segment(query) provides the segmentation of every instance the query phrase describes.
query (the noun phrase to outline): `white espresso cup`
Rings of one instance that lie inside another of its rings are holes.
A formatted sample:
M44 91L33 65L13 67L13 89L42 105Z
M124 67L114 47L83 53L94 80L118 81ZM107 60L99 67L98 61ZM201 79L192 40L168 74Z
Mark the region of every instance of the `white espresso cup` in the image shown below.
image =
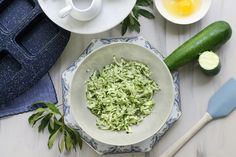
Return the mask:
M70 15L74 18L80 21L88 21L94 18L98 15L101 10L102 6L102 0L66 0L66 2L67 6L66 6L59 11L59 17L63 18L69 15Z

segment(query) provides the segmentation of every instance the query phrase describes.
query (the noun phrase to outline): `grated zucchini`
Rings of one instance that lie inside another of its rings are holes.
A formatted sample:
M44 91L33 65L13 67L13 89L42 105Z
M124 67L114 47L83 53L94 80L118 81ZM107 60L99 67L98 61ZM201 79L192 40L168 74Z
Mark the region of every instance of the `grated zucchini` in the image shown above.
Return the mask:
M135 61L131 61L123 59L118 60L113 56L113 63L104 67L101 71L95 71L87 82L87 88L86 95L88 103L87 107L88 107L93 114L97 116L96 124L100 129L117 131L121 131L132 132L131 127L133 125L139 124L146 116L150 114L154 105L153 96L156 91L160 90L158 84L150 78L151 73L149 67L142 63Z

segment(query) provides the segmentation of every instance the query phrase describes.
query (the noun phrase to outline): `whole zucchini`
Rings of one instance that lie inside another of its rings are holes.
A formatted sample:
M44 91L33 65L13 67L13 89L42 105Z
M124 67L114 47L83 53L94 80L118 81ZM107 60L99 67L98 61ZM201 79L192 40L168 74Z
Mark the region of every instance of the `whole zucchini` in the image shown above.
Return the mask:
M200 32L187 41L175 50L164 60L170 71L171 71L175 70L189 62L193 60L198 58L198 57L202 52L207 51L213 50L219 47L224 44L224 43L230 39L232 32L232 30L230 26L227 22L223 21L218 21L211 24L205 28Z

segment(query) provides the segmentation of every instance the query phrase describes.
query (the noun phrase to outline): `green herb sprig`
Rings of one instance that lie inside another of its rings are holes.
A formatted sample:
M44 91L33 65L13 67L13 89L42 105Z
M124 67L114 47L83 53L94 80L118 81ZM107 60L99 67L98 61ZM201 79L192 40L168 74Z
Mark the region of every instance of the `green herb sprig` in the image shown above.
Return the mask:
M142 16L146 18L151 19L155 18L155 16L151 12L144 8L149 7L150 9L153 5L153 0L137 0L137 1L132 11L124 20L121 24L122 25L121 30L122 35L124 35L127 31L128 29L131 32L135 31L139 33L140 31L141 23L140 25L139 20L138 22L140 16Z
M38 127L38 131L39 133L43 133L46 127L50 135L48 141L48 147L50 150L53 146L54 142L58 139L58 148L61 153L65 150L69 151L74 148L76 151L76 149L78 145L81 150L82 146L82 141L79 133L75 130L65 125L64 120L64 116L55 105L55 104L48 102L49 103L42 102L38 102L33 104L34 105L38 105L40 104L44 106L37 109L35 111L28 119L29 124L33 127L34 127L36 123L39 123Z

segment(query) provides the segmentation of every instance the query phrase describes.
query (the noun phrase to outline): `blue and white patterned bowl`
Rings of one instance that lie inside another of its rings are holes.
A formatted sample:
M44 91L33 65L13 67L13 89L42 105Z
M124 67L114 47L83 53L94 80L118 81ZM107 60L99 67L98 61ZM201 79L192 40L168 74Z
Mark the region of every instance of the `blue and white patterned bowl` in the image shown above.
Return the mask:
M100 154L106 154L114 152L116 153L123 152L144 152L150 150L159 139L159 138L173 123L180 116L179 103L179 93L176 84L176 75L172 78L167 68L162 60L163 58L146 40L141 37L136 37L132 38L125 38L105 39L95 40L91 42L87 48L75 63L72 64L63 74L63 85L65 109L64 107L65 115L65 120L66 124L78 130L85 141ZM86 104L85 92L86 86L84 83L89 77L93 71L101 68L105 65L111 63L113 55L133 60L137 60L149 65L153 74L153 79L157 81L160 85L162 90L157 96L155 100L157 104L154 108L154 112L143 121L140 125L133 127L133 133L129 134L100 130L96 127L95 123L96 117L87 109Z

